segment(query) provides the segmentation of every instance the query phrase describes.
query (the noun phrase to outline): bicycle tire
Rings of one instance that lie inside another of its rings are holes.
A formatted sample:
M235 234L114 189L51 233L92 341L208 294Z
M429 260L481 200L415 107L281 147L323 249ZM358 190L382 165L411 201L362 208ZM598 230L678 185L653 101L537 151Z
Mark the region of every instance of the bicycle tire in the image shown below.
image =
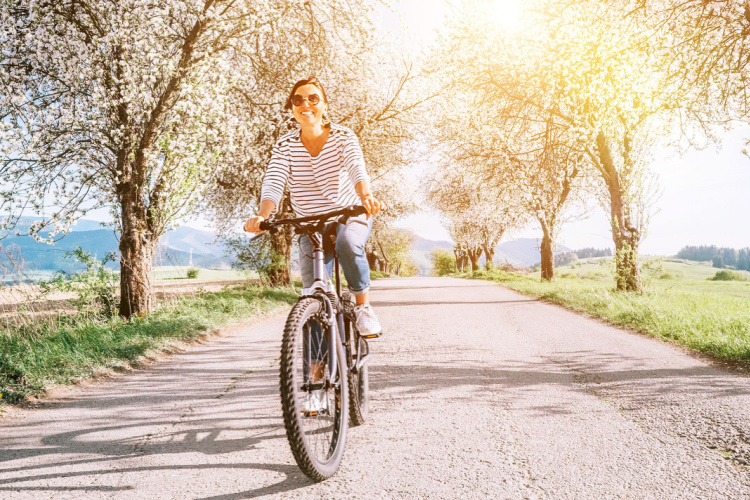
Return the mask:
M352 427L361 425L365 423L367 419L369 408L369 384L368 365L366 364L360 368L359 372L355 374L351 368L348 371L349 401L349 407L350 423ZM345 312L344 319L345 330L347 342L347 358L351 367L356 362L358 352L360 345L359 340L359 336L353 311L354 307L351 296L347 291L342 296L342 300Z
M320 324L320 319L326 308L320 299L303 298L295 305L289 315L284 330L281 353L280 393L287 437L295 460L303 473L315 481L322 481L332 476L339 467L343 454L348 424L348 381L344 374L345 353L340 341L335 343L338 354L337 372L331 375L326 362L323 371L329 386L325 391L328 406L326 410L318 412L305 411L304 406L311 397L309 357L305 350L305 337L310 338L312 326L316 323ZM306 363L308 374L304 375ZM312 382L319 385L324 382Z

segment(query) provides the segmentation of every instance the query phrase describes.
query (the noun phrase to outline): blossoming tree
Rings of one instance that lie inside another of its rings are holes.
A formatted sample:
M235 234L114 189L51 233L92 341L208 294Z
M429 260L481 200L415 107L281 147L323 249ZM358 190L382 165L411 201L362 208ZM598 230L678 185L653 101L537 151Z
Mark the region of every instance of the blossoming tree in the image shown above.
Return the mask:
M34 211L47 217L30 229L33 236L46 239L66 230L89 209L110 206L120 233L121 297L119 312L124 317L149 313L151 306L151 261L156 243L169 225L192 210L212 184L218 165L260 155L253 145L277 131L279 122L265 110L280 101L257 100L258 90L286 75L310 57L307 46L325 47L324 40L348 29L347 21L368 13L368 1L322 0L316 1L184 0L62 1L4 0L0 5L0 185L6 227L12 226L20 214Z

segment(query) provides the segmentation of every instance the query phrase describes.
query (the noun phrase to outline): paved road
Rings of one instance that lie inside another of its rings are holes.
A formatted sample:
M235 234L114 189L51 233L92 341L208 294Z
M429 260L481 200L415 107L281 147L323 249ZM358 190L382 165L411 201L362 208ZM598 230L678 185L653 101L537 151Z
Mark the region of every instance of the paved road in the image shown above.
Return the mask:
M371 423L351 430L342 467L336 477L315 485L297 470L285 439L278 395L278 354L283 315L240 329L142 370L75 391L71 396L0 421L0 498L188 498L211 499L268 498L563 498L750 499L750 378L717 369L661 342L613 328L485 282L437 278L379 280L371 297L388 333L377 345L371 371Z

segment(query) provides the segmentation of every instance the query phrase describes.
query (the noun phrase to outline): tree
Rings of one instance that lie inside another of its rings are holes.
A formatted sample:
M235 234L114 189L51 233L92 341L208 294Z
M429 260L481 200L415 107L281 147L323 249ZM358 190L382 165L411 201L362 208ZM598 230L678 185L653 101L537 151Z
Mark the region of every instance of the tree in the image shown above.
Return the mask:
M438 140L443 142L435 161L437 165L430 173L426 183L426 188L428 204L443 215L448 229L456 245L456 257L459 262L459 252L464 252L471 262L473 271L479 270L479 260L484 252L487 270L492 268L495 250L499 242L507 230L518 227L523 224L524 218L517 192L507 186L498 186L498 183L489 182L475 174L474 164L477 160L477 156L466 152L465 144L460 140L458 135L451 136L456 140L449 139L450 135L441 130L438 134ZM460 123L454 116L453 123Z
M455 256L450 252L446 250L438 248L435 248L430 254L430 258L432 265L432 274L436 276L444 276L449 275L457 271Z
M368 0L322 0L314 2L223 0L147 2L129 0L113 3L105 0L55 1L8 0L0 4L0 85L0 181L4 187L1 209L12 214L4 224L11 227L26 210L52 214L29 231L37 238L43 228L54 227L50 236L67 231L74 220L93 208L111 206L120 234L121 299L119 312L123 316L147 314L151 308L150 265L156 243L168 226L195 209L203 194L215 190L217 174L225 174L223 164L242 163L249 172L239 179L251 187L258 182L253 167L264 154L263 146L286 127L280 109L287 86L278 85L312 58L307 47L314 47L319 61L343 55L335 50L362 33L360 20L371 18ZM340 64L352 63L357 53L352 49ZM267 88L280 89L268 100ZM279 241L277 251L289 251Z
M488 116L474 112L463 115L453 112L451 118L435 128L442 140L450 142L454 161L460 161L482 181L482 190L491 185L497 192L513 192L516 196L505 202L517 205L519 209L537 220L543 232L541 248L542 279L551 280L554 276L554 242L565 218L565 210L571 198L581 199L582 193L581 186L587 176L583 164L583 151L574 149L575 142L550 120L519 130L507 132L504 117L513 111L494 108L498 113ZM478 110L489 107L492 102L480 101L472 107ZM490 263L494 254L494 247L490 254L484 249ZM522 221L520 215L515 215L518 224Z
M674 111L687 101L689 92L679 86L668 70L668 61L661 47L669 47L667 35L643 30L637 22L625 15L629 2L618 6L592 1L578 2L537 1L534 9L528 9L525 28L511 35L494 27L483 2L471 2L457 15L443 42L440 61L445 62L453 80L463 84L465 91L483 94L492 106L480 110L490 115L497 109L503 110L504 129L508 133L550 121L574 141L569 148L584 151L587 166L596 172L603 188L600 200L610 214L612 234L616 249L618 290L641 290L637 250L648 221L649 197L653 193L646 165L657 139L668 135L668 124L679 117Z
M712 261L713 263L713 267L715 267L721 269L725 267L724 259L723 258L721 254L718 254L713 257Z
M417 267L411 260L408 255L415 236L413 232L409 230L385 227L371 239L371 243L379 252L385 265L380 267L381 271L399 276L411 276L415 275L417 271Z

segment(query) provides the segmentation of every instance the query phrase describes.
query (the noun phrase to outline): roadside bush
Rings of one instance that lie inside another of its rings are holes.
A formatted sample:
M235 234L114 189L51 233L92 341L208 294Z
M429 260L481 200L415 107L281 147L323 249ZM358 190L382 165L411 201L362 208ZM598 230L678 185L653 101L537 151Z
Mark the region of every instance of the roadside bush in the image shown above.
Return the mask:
M192 267L187 269L187 278L190 279L195 279L198 277L200 269L198 268Z
M484 269L481 269L474 271L471 273L471 277L477 279L486 279L490 277L490 276L494 274L492 271L482 270Z
M714 277L707 279L714 281L746 281L746 278L742 274L735 271L729 270L724 269L724 270L717 271Z
M431 252L430 257L432 264L432 274L436 276L445 276L457 272L456 261L454 254L448 250L436 248Z
M276 253L271 247L270 238L264 237L260 238L242 236L224 241L237 260L232 264L232 268L243 271L256 271L258 274L262 283L268 284L272 275L277 272L285 265L284 256Z
M110 252L101 260L97 260L82 248L76 247L74 251L65 253L66 258L74 258L76 262L81 262L86 266L86 270L78 273L70 274L63 271L57 272L52 280L40 282L39 284L44 293L50 293L55 291L66 292L73 292L78 296L72 302L79 312L99 314L106 317L111 317L116 314L118 307L116 296L116 291L118 279L118 273L106 267L107 263L116 259L115 254Z

